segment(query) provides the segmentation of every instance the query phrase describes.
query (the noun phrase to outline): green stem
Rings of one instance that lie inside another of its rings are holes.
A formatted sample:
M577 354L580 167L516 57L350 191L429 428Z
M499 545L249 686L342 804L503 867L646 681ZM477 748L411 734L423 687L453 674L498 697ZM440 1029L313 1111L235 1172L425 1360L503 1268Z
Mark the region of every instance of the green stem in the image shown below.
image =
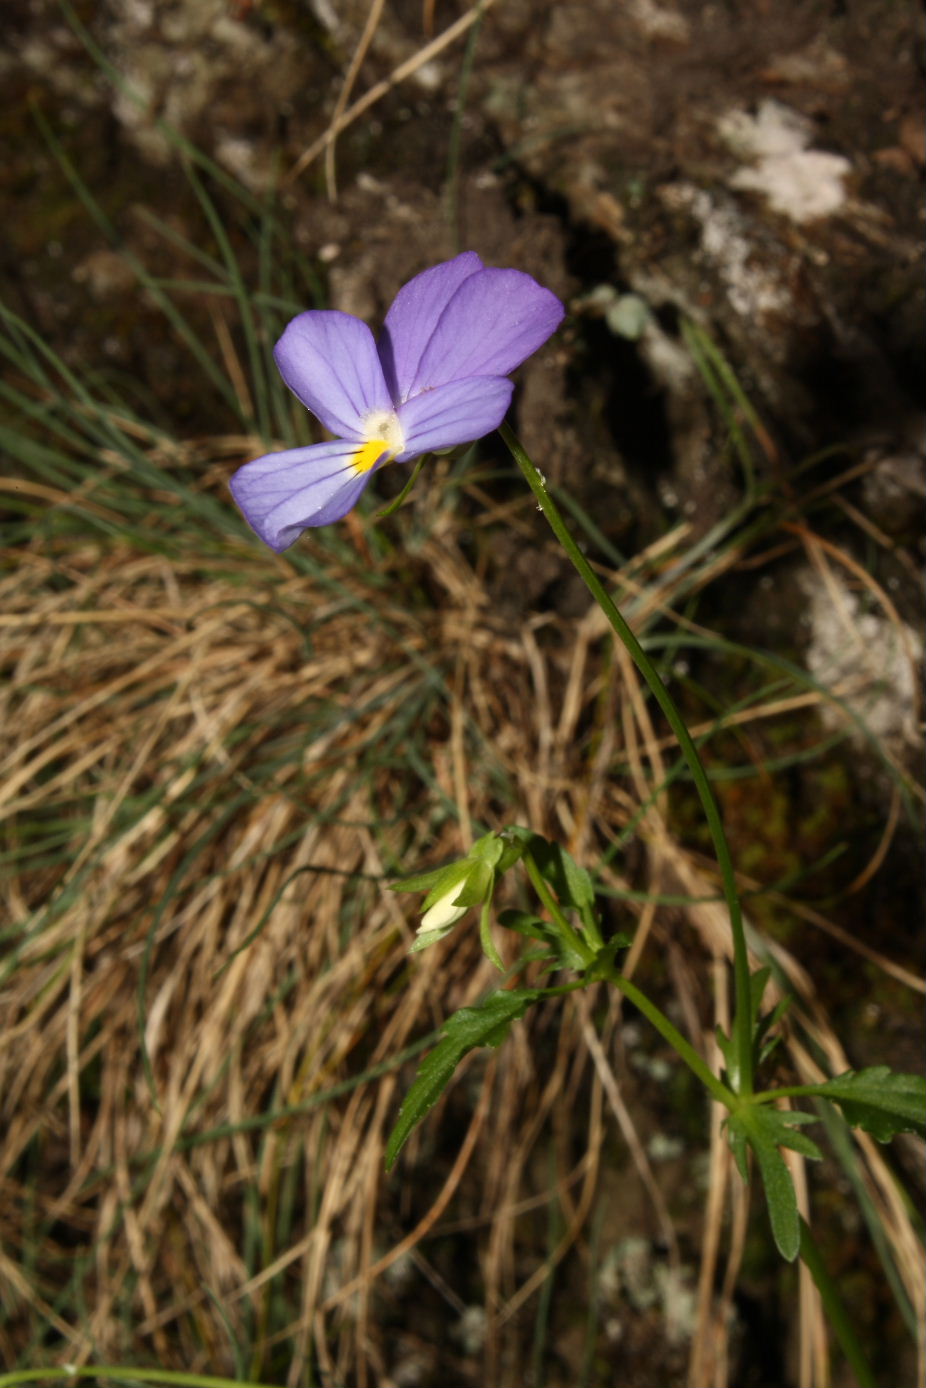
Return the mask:
M732 861L717 803L695 745L675 704L661 678L630 627L578 547L547 489L543 478L508 425L503 422L500 432L539 504L548 523L611 626L631 656L672 728L687 762L704 810L713 842L731 922L736 996L736 1012L733 1029L738 1069L736 1090L743 1095L751 1094L753 1086L752 1015L748 953Z
M714 1097L732 1112L737 1106L737 1097L713 1072L701 1056L663 1013L629 980L619 973L617 969L602 970L602 975L620 991L650 1022L673 1048Z
M22 1370L0 1375L0 1388L13 1388L17 1384L93 1378L107 1378L130 1379L144 1383L174 1385L178 1388L269 1388L249 1380L244 1381L186 1372L128 1366L67 1366L52 1368Z
M525 850L522 859L529 878L542 903L554 919L562 939L584 963L586 968L595 961L596 952L587 944L573 927L563 913L553 893L542 876L539 869L530 852Z
M801 1217L800 1224L801 1237L800 1246L800 1256L810 1272L821 1297L830 1324L861 1388L877 1388L876 1380L838 1290L826 1267L807 1223Z
M803 1085L789 1086L757 1092L751 1096L751 1101L756 1104L766 1104L771 1103L780 1098L801 1097L814 1097L833 1098L825 1093L825 1082L815 1085Z
M613 965L602 966L595 953L569 923L529 852L525 852L522 859L532 884L555 923L560 934L586 963L599 971L597 976L613 984L650 1022L695 1074L715 1098L731 1110L737 1106L736 1096L712 1071L700 1055L664 1014L637 986L627 979Z

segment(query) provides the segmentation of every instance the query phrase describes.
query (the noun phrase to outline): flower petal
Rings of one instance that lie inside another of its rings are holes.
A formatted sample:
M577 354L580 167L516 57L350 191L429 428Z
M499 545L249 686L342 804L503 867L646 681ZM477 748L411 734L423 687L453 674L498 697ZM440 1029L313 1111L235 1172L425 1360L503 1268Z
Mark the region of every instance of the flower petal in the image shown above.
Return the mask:
M404 434L406 450L396 458L398 462L406 462L425 452L448 448L477 439L497 428L503 419L513 392L513 383L505 377L471 377L426 390L406 401L396 412Z
M229 483L233 496L249 525L271 549L280 552L288 548L305 528L324 525L341 518L355 504L376 468L358 474L351 461L358 451L355 444L340 440L266 455L244 465L234 474Z
M344 438L360 441L364 437L363 418L372 412L392 410L392 401L384 379L373 336L368 326L354 316L338 311L312 310L299 315L290 322L274 348L274 357L284 381L305 406L332 432Z
M387 314L379 344L379 353L387 383L397 405L407 398L415 378L422 355L447 304L464 281L484 268L480 257L473 252L464 252L453 259L433 267L419 274L401 288Z
M506 376L545 342L561 323L565 311L558 298L528 275L517 270L487 268L466 278L447 304L422 355L411 393L471 376Z

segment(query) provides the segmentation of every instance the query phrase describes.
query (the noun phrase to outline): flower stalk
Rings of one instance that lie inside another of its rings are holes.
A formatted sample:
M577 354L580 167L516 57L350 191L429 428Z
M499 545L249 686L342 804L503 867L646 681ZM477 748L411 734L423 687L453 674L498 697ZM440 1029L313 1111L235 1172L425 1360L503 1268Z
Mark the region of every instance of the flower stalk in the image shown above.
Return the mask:
M744 1096L753 1093L752 1013L749 962L741 909L732 861L718 805L694 742L679 711L654 665L615 603L580 550L536 467L507 423L501 423L500 433L537 500L545 518L612 628L631 656L674 732L687 762L705 814L716 854L731 924L736 1002L733 1036L737 1061L736 1091ZM721 1082L712 1075L712 1088Z
M695 1049L656 1005L612 964L603 962L596 950L591 948L570 924L529 852L525 851L523 861L531 883L554 922L560 936L586 963L586 967L603 980L615 986L649 1021L701 1081L714 1098L730 1110L736 1106L736 1095L718 1079Z

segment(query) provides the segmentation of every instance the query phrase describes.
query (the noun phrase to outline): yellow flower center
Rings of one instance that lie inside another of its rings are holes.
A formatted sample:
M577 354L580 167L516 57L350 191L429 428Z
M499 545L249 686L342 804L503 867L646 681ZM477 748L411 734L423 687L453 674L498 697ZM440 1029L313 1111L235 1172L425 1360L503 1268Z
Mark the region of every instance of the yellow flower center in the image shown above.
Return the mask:
M360 446L351 459L352 465L356 472L363 473L373 468L381 456L390 451L388 442L381 439L373 439Z
M404 451L405 445L404 435L396 415L390 411L377 411L370 414L364 421L366 441L358 447L351 459L351 464L357 473L363 473L373 469L381 459L388 462Z

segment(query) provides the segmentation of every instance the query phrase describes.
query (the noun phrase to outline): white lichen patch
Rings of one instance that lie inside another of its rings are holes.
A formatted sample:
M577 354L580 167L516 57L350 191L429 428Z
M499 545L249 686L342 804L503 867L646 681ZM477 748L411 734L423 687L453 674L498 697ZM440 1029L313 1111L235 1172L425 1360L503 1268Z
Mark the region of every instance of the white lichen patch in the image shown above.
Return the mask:
M693 1336L697 1320L697 1296L690 1270L684 1266L677 1267L662 1265L655 1268L655 1280L663 1310L666 1337L672 1346L689 1342Z
M646 1145L647 1152L651 1160L655 1162L662 1162L674 1160L683 1155L685 1148L684 1142L676 1136L660 1132L656 1132L651 1136Z
M700 227L701 251L723 284L732 308L740 315L753 321L769 314L785 313L792 307L793 295L782 274L760 259L743 218L734 208L721 205L707 192L688 183L681 182L669 186L662 194L668 206L687 210Z
M845 204L847 198L844 180L851 171L851 163L842 156L809 148L813 128L803 116L777 101L765 99L754 116L740 110L728 112L718 122L720 133L732 149L750 164L736 171L730 180L733 187L757 192L765 196L773 210L800 224L833 214Z
M676 1346L690 1340L694 1331L697 1315L697 1300L692 1269L684 1264L667 1263L657 1254L651 1241L637 1236L628 1236L612 1248L603 1262L599 1275L599 1287L604 1301L616 1302L623 1298L635 1312L642 1313L657 1307L661 1310L666 1337L671 1345ZM611 1334L609 1338L618 1339L621 1325L617 1324L618 1334Z
M257 144L250 140L225 134L216 139L215 152L217 161L228 170L245 186L255 193L265 192L272 186L276 173L273 162L268 160Z
M485 1344L488 1323L485 1308L480 1305L469 1305L463 1310L457 1325L453 1327L452 1333L461 1344L465 1355L473 1356L481 1352Z
M666 40L681 43L687 42L690 37L690 24L676 9L657 3L653 0L632 0L628 7L632 17L643 34L649 39Z
M283 29L266 38L257 25L237 18L226 0L113 0L102 10L94 35L119 75L111 109L135 145L153 163L168 163L175 150L159 124L163 122L185 134L206 114L216 123L215 109L222 108L217 123L228 117L234 126L258 109L269 78L278 103L285 104L305 81L304 64L295 39ZM99 101L99 84L87 82L82 68L71 60L75 39L66 27L25 43L20 60L27 70L35 71L82 107ZM260 153L249 155L243 147L243 138L233 130L218 132L228 138L221 160L255 190L266 186L267 175L259 169Z
M820 713L827 726L845 728L848 716L851 720L850 736L862 744L872 735L894 747L918 741L920 713L918 707L923 655L923 640L912 627L880 610L867 610L858 596L830 572L825 579L814 572L804 582L809 601L805 618L811 634L805 657L809 674L841 702L824 701Z

